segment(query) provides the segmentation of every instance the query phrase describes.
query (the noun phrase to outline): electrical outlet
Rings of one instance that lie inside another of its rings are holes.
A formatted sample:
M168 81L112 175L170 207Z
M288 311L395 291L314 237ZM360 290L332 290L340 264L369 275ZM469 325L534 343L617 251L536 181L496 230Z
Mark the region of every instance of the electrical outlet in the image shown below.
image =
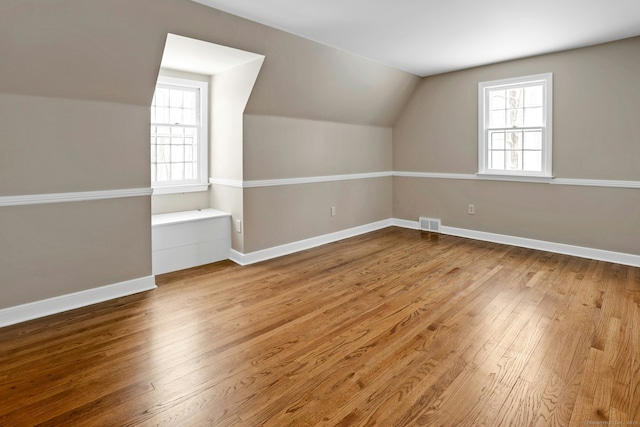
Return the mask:
M331 208L331 216L336 216L336 208L337 207L333 206Z
M236 232L238 233L242 233L242 220L236 220Z
M473 204L469 204L468 207L468 214L470 215L474 215L475 213L475 206Z

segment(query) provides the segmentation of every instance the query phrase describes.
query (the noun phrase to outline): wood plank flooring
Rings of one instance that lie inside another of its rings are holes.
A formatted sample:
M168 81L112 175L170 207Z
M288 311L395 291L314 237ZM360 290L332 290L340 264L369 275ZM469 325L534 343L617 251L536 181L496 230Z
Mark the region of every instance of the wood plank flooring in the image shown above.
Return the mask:
M561 426L608 425L640 425L640 269L631 267L405 229L390 228L243 268L227 261L158 277L158 290L0 329L0 426L411 426Z

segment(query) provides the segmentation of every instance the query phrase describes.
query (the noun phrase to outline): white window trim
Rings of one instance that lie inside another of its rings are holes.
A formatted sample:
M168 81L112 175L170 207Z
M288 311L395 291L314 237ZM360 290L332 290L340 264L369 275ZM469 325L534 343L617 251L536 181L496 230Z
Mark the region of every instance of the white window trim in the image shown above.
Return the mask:
M512 179L516 181L528 180L535 181L545 181L553 179L552 170L552 132L553 102L553 73L540 74L482 82L478 83L478 171L477 175L483 177L504 180ZM519 171L510 171L488 170L487 165L488 142L487 137L487 115L489 99L486 95L489 90L504 87L529 85L533 83L543 83L543 98L544 112L543 117L542 166L541 172Z
M198 168L198 176L196 182L174 183L166 183L152 182L153 194L168 194L194 192L207 191L210 185L209 181L208 164L208 152L209 140L208 136L209 118L208 114L209 96L209 87L208 82L204 81L166 76L158 76L157 84L166 84L196 88L199 88L199 103L200 119L202 125L198 127L199 131L199 142L198 153L199 157Z

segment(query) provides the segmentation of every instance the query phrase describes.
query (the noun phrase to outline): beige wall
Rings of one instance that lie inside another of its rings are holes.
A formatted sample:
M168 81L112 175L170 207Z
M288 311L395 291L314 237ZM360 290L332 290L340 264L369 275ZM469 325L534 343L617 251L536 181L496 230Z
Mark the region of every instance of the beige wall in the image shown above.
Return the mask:
M249 188L244 190L244 209L245 237L244 254L310 238L386 219L391 218L392 177L384 177L343 181L255 188ZM336 216L331 216L331 206L336 206Z
M150 226L146 225L151 214L148 197L129 198L27 206L0 207L0 309L151 275Z
M387 127L379 127L268 116L245 115L244 126L244 160L245 180L275 179L386 171L392 171L392 129Z
M443 225L533 239L632 254L640 254L638 237L640 233L640 191L627 189L556 185L529 183L394 177L394 218L417 220L418 215L442 219ZM475 215L467 215L467 206L470 202L475 205Z
M100 101L0 94L0 197L149 187L149 149L138 142L149 139L148 107ZM48 298L151 275L149 197L118 199L42 205L0 207L0 309Z
M36 97L0 93L0 196L146 187L150 185L149 147L139 142L149 139L149 108L109 102Z
M477 170L477 84L482 81L548 72L554 74L553 171L556 178L571 178L640 181L640 84L640 37L607 44L424 78L394 128L393 158L395 171L406 171L475 174ZM444 225L539 239L600 249L640 254L640 207L637 189L620 189L516 183L463 181L422 178L394 178L394 217L416 221L419 216L439 217ZM477 215L469 216L466 212L469 203L475 204Z
M248 181L308 177L390 171L392 166L392 128L269 116L244 115L244 179ZM244 252L251 252L389 218L391 214L391 177L319 183L250 188L244 190ZM334 218L330 214L332 205L336 207L337 214Z
M44 2L36 0L8 0L0 3L0 27L4 33L0 40L0 50L3 59L0 63L0 93L11 93L47 97L97 100L145 106L150 104L164 45L170 2L160 2L152 0L141 0L133 2L122 0L104 2L96 0L56 0Z

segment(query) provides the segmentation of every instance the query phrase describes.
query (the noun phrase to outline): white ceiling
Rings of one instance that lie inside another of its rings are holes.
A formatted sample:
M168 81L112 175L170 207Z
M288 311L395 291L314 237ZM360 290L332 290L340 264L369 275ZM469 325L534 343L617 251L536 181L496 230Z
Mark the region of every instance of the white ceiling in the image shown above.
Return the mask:
M212 7L331 46L336 47L421 76L430 75L545 53L590 45L640 35L640 0L192 0Z

